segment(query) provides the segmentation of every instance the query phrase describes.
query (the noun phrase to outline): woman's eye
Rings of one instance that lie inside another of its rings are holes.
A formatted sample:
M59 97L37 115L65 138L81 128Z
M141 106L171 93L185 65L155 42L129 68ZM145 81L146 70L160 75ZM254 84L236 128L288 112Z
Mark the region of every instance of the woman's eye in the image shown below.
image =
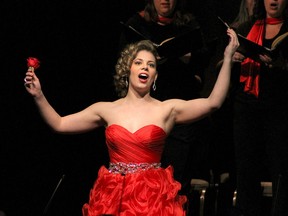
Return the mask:
M155 68L155 64L152 63L148 64L150 66L148 67Z

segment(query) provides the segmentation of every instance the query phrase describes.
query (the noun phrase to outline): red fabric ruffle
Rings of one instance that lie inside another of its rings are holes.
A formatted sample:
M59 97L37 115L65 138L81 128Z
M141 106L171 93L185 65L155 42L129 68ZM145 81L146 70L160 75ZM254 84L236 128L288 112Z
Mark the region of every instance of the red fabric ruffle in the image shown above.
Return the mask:
M170 166L165 169L161 168L157 169L151 169L137 173L124 175L109 173L106 167L102 166L98 173L98 177L93 187L90 192L90 196L89 203L84 204L82 210L83 216L98 216L102 215L129 216L185 216L187 212L182 208L187 201L187 197L178 195L178 191L181 189L181 184L173 179L173 168Z

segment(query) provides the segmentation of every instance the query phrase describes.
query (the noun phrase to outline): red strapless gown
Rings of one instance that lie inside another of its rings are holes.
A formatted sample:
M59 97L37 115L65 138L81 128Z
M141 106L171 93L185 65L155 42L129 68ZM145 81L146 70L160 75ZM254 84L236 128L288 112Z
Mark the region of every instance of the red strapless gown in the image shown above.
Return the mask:
M97 180L90 192L89 203L84 204L82 211L84 216L97 216L104 215L127 216L185 216L186 213L183 207L187 200L186 196L181 196L177 194L181 187L180 183L174 180L173 175L173 168L170 166L166 168L154 168L124 175L109 172L107 168L103 166L99 169ZM115 163L119 162L130 163L159 163L163 150L166 134L163 129L155 125L148 125L141 128L137 131L133 133L122 127L114 124L106 128L105 136L110 158L110 162Z

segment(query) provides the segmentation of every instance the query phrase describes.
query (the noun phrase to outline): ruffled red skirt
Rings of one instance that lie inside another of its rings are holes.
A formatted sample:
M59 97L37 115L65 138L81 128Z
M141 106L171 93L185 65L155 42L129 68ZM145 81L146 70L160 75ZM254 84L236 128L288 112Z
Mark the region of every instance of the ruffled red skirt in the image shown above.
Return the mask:
M181 184L173 179L173 168L170 166L165 169L161 168L148 170L123 176L124 175L110 173L106 167L102 166L98 173L98 177L90 193L89 203L84 204L82 210L83 216L97 216L104 215L127 216L185 216L186 212L183 207L187 201L187 197L178 195L178 192L181 188Z

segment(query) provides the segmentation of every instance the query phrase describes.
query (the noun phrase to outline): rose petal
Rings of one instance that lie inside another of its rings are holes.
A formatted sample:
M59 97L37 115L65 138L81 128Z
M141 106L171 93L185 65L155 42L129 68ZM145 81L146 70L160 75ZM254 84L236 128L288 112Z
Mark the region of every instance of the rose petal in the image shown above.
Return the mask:
M30 67L34 67L34 69L36 69L40 67L40 62L37 58L33 57L29 57L27 60L27 66Z

